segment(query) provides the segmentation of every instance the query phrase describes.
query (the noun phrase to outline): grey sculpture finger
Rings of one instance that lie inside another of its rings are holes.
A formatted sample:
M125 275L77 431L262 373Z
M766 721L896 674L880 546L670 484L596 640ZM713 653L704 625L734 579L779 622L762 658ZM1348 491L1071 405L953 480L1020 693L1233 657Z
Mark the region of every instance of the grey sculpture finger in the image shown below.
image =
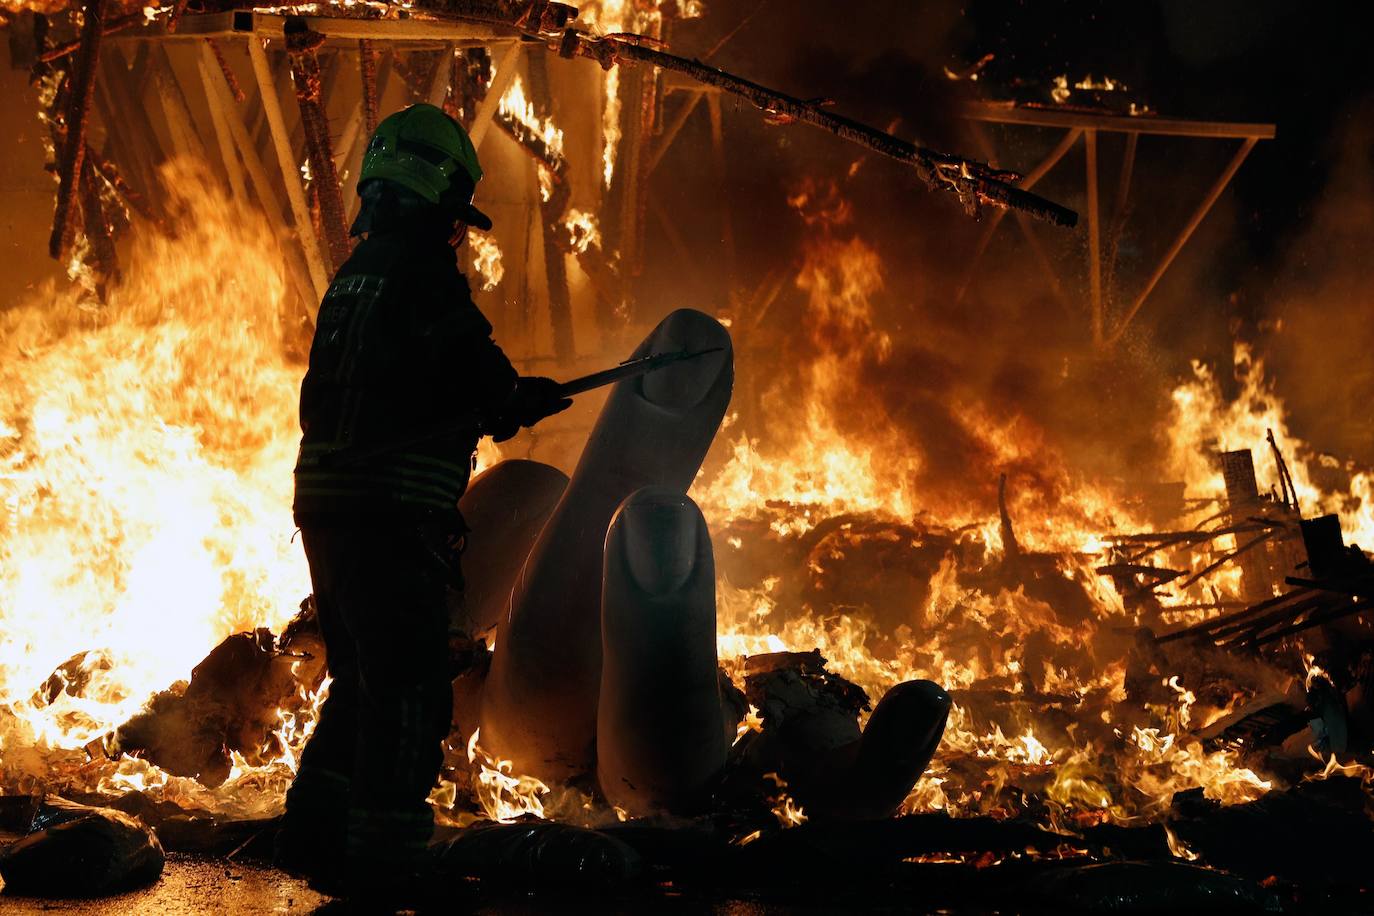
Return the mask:
M623 503L611 523L606 540L602 608L603 658L596 729L597 774L605 799L635 816L663 813L690 814L707 807L711 782L724 766L727 750L719 687L716 645L715 574L711 542L705 521L692 499L668 488L652 487L638 490Z
M474 479L458 504L470 531L462 559L465 587L463 593L464 628L469 635L482 636L494 629L507 610L512 586L539 533L567 486L568 476L552 466L529 460L505 460L493 466Z
M788 767L799 774L791 789L809 815L851 819L879 819L893 815L930 762L941 740L952 701L940 685L924 680L906 681L891 688L874 709L859 741Z
M634 353L635 357L667 351L721 349L617 385L611 392L564 495L542 531L515 584L508 616L503 620L483 700L482 731L484 745L514 762L518 770L548 779L563 780L590 772L594 761L595 726L601 667L601 586L604 539L612 515L623 500L640 487L659 485L684 494L695 476L728 406L733 382L733 363L728 332L710 316L684 309L666 317Z

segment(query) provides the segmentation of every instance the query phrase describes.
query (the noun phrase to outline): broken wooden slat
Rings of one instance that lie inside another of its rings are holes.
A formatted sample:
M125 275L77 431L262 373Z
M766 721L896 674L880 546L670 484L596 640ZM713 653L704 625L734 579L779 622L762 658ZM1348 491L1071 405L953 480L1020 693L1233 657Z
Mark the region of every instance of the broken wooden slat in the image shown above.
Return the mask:
M329 283L318 239L315 234L298 169L289 145L289 136L264 48L260 38L250 37L247 44L271 137L294 218L295 229L303 250L316 294L316 301L322 299Z
M96 294L101 302L105 301L110 283L117 280L119 276L118 260L110 227L101 199L97 176L91 159L88 155L83 158L80 185L83 230L89 246L89 263L95 276Z
M1131 322L1141 309L1150 294L1198 226L1206 216L1232 178L1258 142L1258 138L1250 136L1243 141L1221 175L1209 189L1204 198L1166 252L1142 290L1111 336L1109 343L1115 343L1120 339Z
M436 63L427 95L427 102L435 107L444 108L452 90L453 61L456 48L452 42L447 42Z
M54 46L38 55L38 61L45 63L50 63L76 52L80 48L83 39L78 39ZM108 36L125 30L144 20L144 14L140 12L119 17L105 23L101 31L102 36Z
M544 261L555 357L564 361L572 359L575 350L570 291L565 260L565 246L560 244L560 235L571 192L564 178L565 160L546 148L554 185L547 200L541 201ZM552 94L548 78L546 55L536 54L527 58L530 100L547 115L552 110Z
M74 231L73 212L86 146L86 131L89 112L93 99L102 30L104 0L86 0L80 50L75 58L70 97L66 120L66 140L59 164L59 187L52 231L49 242L49 254L58 261L65 257Z
M144 219L161 227L161 221L154 212L144 196L132 188L119 172L113 163L88 146L86 150L86 157L96 172L115 189L128 207Z
M251 139L240 109L234 105L227 86L221 80L211 80L208 88L216 98L232 140L243 163L244 169L270 225L285 228L287 224L279 199L257 150ZM314 272L307 261L302 265L302 250L292 246L283 246L283 250L288 252L289 270L288 283L304 306L306 317L313 323L315 310L322 294L316 292L313 284Z
M1017 182L1018 187L1028 191L1054 167L1077 142L1083 131L1077 129L1068 131L1060 141L1040 163ZM973 255L969 258L967 271L956 296L956 301L962 301L976 273L977 264L985 253L1006 212L999 209L991 214L975 246ZM1052 269L1048 275L1058 297L1059 294L1057 278ZM986 135L982 132L975 132L975 136L985 140ZM989 142L984 150L985 154L991 147Z
M500 100L512 83L517 73L521 46L517 43L512 43L502 55L496 65L495 74L486 94L478 108L468 132L474 147L480 150L482 142L491 126L492 120L499 106Z
M345 224L342 198L330 140L327 117L322 101L321 76L316 50L324 42L324 36L309 31L302 21L288 21L286 42L311 172L311 180L319 201L322 226L330 252L333 270L337 270L348 259L351 249Z
M369 137L376 131L379 119L379 97L377 79L377 55L372 39L359 39L359 51L360 73L362 88L362 105L366 132Z
M1078 215L1072 210L1011 185L1020 176L995 170L982 163L922 147L857 121L827 111L817 102L807 102L699 62L635 43L633 37L609 36L598 38L570 30L564 33L559 52L567 58L578 55L594 59L605 68L627 61L684 73L697 80L746 98L760 108L782 118L805 122L914 167L930 188L950 190L958 195L968 211L976 214L980 203L990 203L1018 210L1058 225L1074 226Z
M198 67L206 95L213 128L232 194L237 201L246 201L246 187L242 168L234 147L220 93L216 92L213 83L218 78L212 70L215 59L214 51L208 43L201 44Z
M241 104L247 99L239 83L237 77L225 58L220 43L215 39L206 37L205 42L211 51L226 84L230 91L234 101Z
M649 156L646 165L646 171L652 173L673 143L680 131L703 97L703 93L697 92L690 92L672 118L665 126L657 144Z

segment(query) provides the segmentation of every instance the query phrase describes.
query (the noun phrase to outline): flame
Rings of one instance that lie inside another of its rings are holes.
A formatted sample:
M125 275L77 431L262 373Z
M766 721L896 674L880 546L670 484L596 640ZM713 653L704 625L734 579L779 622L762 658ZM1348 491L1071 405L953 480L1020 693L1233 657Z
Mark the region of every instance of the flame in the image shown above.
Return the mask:
M564 133L554 125L551 118L539 118L535 111L533 101L527 98L521 77L516 76L498 104L498 116L516 121L522 125L534 136L541 140L551 155L561 157L563 153Z
M472 268L482 280L481 291L490 291L500 284L504 276L504 268L502 260L502 252L494 237L485 233L469 230L468 239L472 249Z
M467 759L478 771L476 798L489 819L502 823L510 823L526 815L543 818L545 813L543 796L549 795L549 787L534 777L512 774L512 761L493 757L479 746L480 729L475 729L467 744Z
M902 810L1005 815L1018 810L1013 786L1029 787L1050 803L1050 821L1131 823L1166 816L1173 793L1200 786L1205 796L1229 805L1256 799L1278 783L1244 762L1235 750L1208 750L1191 732L1246 702L1270 675L1262 665L1227 695L1207 694L1180 672L1160 672L1152 699L1129 702L1130 634L1143 621L1095 568L1113 557L1111 533L1156 528L1126 505L1115 486L1082 477L1031 422L1013 413L999 415L955 386L940 395L985 466L964 469L992 481L1008 474L1007 502L1019 551L1038 570L1033 577L998 570L1014 560L994 503L977 484L929 481L919 433L905 432L874 392L872 378L904 356L877 317L875 302L885 291L882 266L874 248L853 232L849 205L831 189L810 184L793 196L792 203L812 230L795 283L804 304L791 326L809 338L795 369L759 397L768 425L762 434L736 419L711 472L697 479L692 491L719 540L723 564L735 554L757 557L758 580L723 577L718 588L718 652L727 670L741 680L744 655L818 648L833 669L877 698L900 681L927 677L954 691L956 700L940 750ZM1231 402L1201 364L1178 385L1161 431L1165 468L1210 515L1225 494L1216 456L1218 449L1263 446L1268 429L1283 444L1303 511L1340 510L1347 533L1369 539L1369 472L1352 468L1350 492L1321 491L1310 471L1322 458L1289 432L1283 406L1252 353L1240 347L1235 360L1241 395ZM1161 605L1239 597L1238 573L1225 570L1186 592L1157 589ZM1073 616L1036 583L1058 575L1085 607ZM911 572L910 604L892 584L924 550L931 565ZM847 561L874 555L876 583L857 580ZM1073 721L1068 727L1036 711L1050 697ZM1198 570L1226 547L1218 543L1189 561ZM979 698L990 690L1003 694L996 703Z
M579 209L573 208L568 211L563 223L563 228L567 231L572 251L576 254L583 254L592 246L601 247L601 236L599 228L599 223L595 215Z
M1201 857L1189 848L1174 832L1166 823L1164 829L1169 850L1174 857L1189 861L1196 861Z
M785 829L799 826L805 823L808 819L803 810L785 790L788 784L781 776L774 772L763 773L764 780L771 782L775 790L770 793L771 809L780 826ZM750 841L743 840L741 846Z
M293 396L300 372L282 356L286 282L273 231L263 219L206 190L211 178L183 162L168 167L163 176L172 210L181 212L177 239L147 234L135 246L129 271L102 310L86 309L74 293L48 290L4 313L0 370L0 647L0 733L11 743L76 750L129 718L155 692L180 679L226 635L260 626L281 628L310 588L290 514L291 473L297 436ZM55 668L87 652L80 695L61 689L50 703L33 692Z

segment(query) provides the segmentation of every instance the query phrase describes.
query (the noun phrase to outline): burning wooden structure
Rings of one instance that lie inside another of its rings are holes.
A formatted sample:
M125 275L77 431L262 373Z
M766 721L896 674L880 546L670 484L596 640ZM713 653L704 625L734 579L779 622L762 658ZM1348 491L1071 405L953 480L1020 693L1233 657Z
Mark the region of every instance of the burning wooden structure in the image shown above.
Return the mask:
M797 899L906 901L918 890L929 904L1269 908L1316 894L1344 903L1363 893L1370 792L1369 566L1322 510L1344 508L1374 477L1354 470L1347 492L1317 482L1313 450L1293 443L1257 369L1245 376L1245 402L1271 426L1275 471L1255 470L1256 422L1226 413L1212 378L1180 383L1170 483L1147 499L1075 477L1050 446L969 404L937 433L997 461L966 462L967 490L942 494L892 422L860 435L873 377L899 359L873 308L877 255L825 213L799 267L780 268L752 297L732 288L718 315L675 314L646 341L701 337L743 353L792 279L812 356L787 380L796 408L767 418L796 432L773 442L729 431L732 367L724 360L647 393L618 389L600 416L564 434L585 456L576 471L486 451L463 511L488 537L469 554L472 644L461 648L455 729L432 801L445 829L446 880L479 876L483 888L547 886ZM116 837L130 860L91 883L100 892L149 874L164 848L220 855L264 855L275 811L325 686L285 509L297 355L321 289L348 249L355 176L370 127L388 110L426 99L463 118L490 169L478 201L497 218L495 241L473 242L474 272L505 284L483 304L527 368L621 356L660 316L639 314L634 292L650 216L673 238L674 222L647 194L647 178L704 105L716 168L725 157L722 98L739 95L777 122L804 121L902 163L970 208L1072 225L1073 212L1028 193L1057 156L1024 177L926 148L666 50L672 18L602 3L584 13L542 0L425 3L398 12L174 7L146 18L90 0L79 33L54 38L34 19L31 40L59 182L52 245L107 305L79 293L12 316L0 371L6 637L35 656L0 662L0 828L34 834L6 865L37 874L80 841ZM669 587L643 567L664 558L635 515L661 516L687 547ZM973 116L1051 123L1070 132L1058 153L1104 121L981 106ZM1099 265L1091 269L1095 342L1106 343ZM721 261L730 282L732 215L720 206ZM1251 124L1227 177L1267 128ZM639 612L657 601L676 613L646 625ZM118 813L65 808L45 792ZM519 502L517 523L491 509ZM1185 122L1133 119L1163 131Z

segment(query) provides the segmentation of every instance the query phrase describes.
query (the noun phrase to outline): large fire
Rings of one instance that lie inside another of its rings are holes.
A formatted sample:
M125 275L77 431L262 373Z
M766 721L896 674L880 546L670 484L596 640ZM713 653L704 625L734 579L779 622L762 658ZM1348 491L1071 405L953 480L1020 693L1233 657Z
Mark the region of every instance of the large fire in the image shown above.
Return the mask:
M1127 704L1139 616L1095 570L1106 558L1103 535L1146 526L1110 486L1083 478L1028 419L995 414L957 390L959 435L975 445L992 479L932 490L915 443L898 425L877 423L859 369L894 359L892 342L870 305L885 281L878 255L862 238L818 232L795 282L807 305L800 321L817 353L784 399L761 396L769 429L726 429L717 465L693 490L714 530L719 569L719 654L729 670L747 653L819 648L835 670L877 696L903 679L930 678L953 690L957 704L939 755L906 803L909 810L1042 814L1047 823L1130 821L1164 812L1174 792L1196 786L1225 803L1255 798L1276 784L1229 751L1207 750L1189 732L1248 698L1254 683L1203 695L1178 672L1157 672L1144 700ZM289 512L299 366L284 357L285 268L271 226L217 195L195 169L182 165L167 173L167 192L180 214L175 237L141 234L123 282L100 308L73 292L46 290L0 316L0 777L0 792L67 785L116 791L140 788L226 811L269 811L278 804L310 717L283 712L273 759L252 766L237 756L229 780L213 791L130 757L108 759L92 745L192 668L226 635L260 626L281 630L310 588ZM1251 352L1239 350L1242 398L1229 402L1202 366L1175 391L1166 460L1191 497L1219 496L1216 449L1258 446L1269 429L1285 445L1304 511L1340 510L1349 537L1374 542L1374 476L1350 468L1350 492L1323 491L1309 467L1323 460L1288 432L1282 405ZM543 812L546 789L482 754L474 733L469 751L481 803L493 818ZM998 474L1008 474L1006 506L1015 533L993 508ZM779 801L791 823L806 815ZM39 689L60 668L58 689ZM452 783L435 800L450 806Z

